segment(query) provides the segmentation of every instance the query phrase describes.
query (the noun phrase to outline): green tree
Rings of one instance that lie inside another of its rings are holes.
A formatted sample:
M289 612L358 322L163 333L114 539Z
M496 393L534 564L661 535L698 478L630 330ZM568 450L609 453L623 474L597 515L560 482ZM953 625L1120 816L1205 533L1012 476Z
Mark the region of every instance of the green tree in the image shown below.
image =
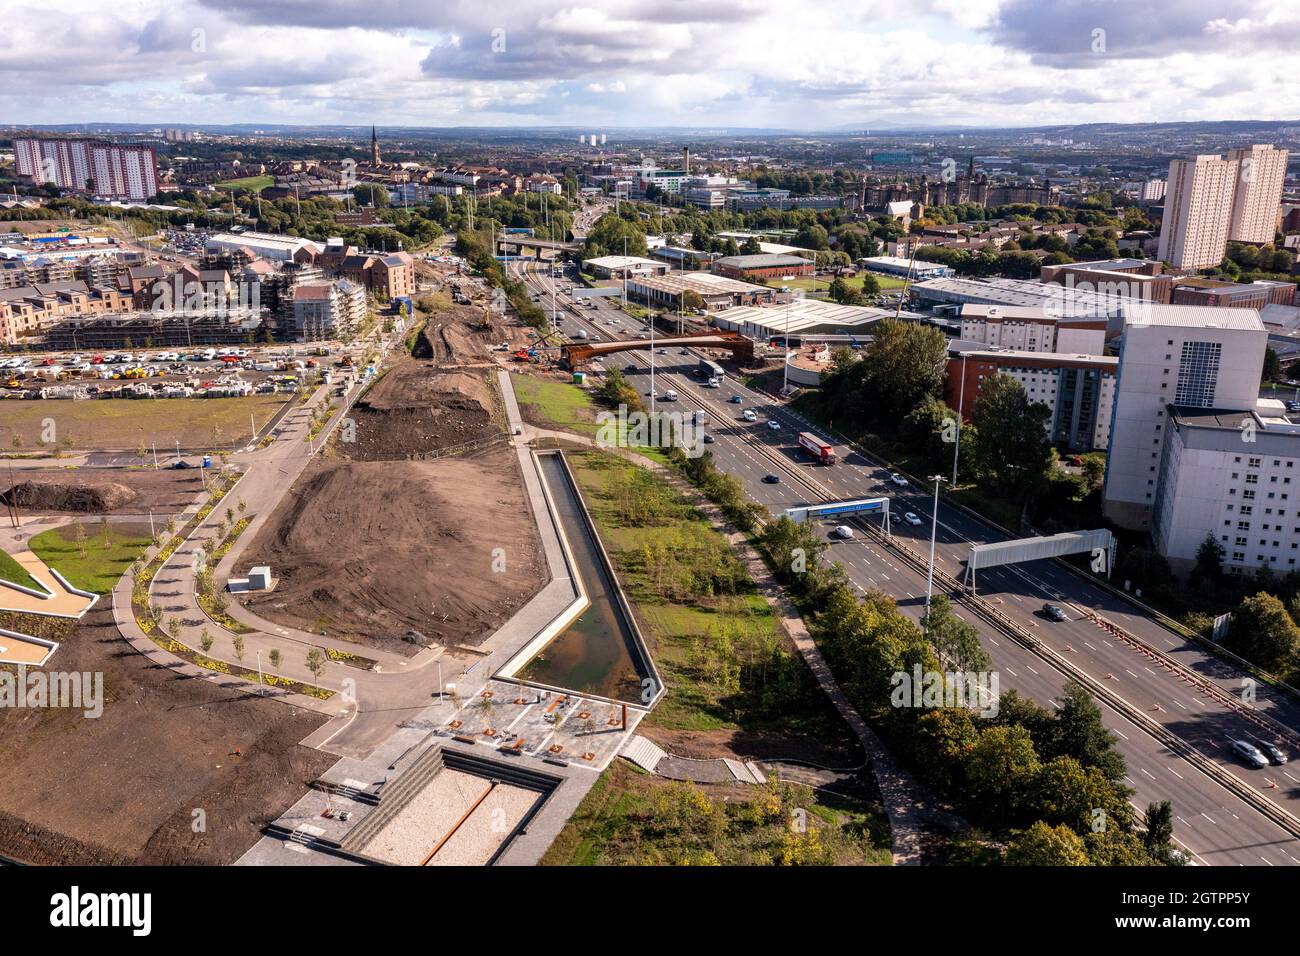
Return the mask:
M971 799L992 821L1003 825L1014 823L1021 807L1027 798L1029 787L1039 771L1040 763L1028 731L1022 727L1008 726L993 726L984 729L971 751L965 765Z
M1216 584L1222 579L1223 571L1223 564L1226 554L1225 548L1215 535L1210 531L1197 549L1196 562L1191 574L1192 582L1198 584Z
M1272 594L1262 591L1244 599L1233 613L1228 633L1223 643L1226 648L1269 671L1288 673L1295 667L1300 632L1280 600Z
M978 470L989 482L993 489L1018 503L1024 503L1045 485L1054 463L1054 451L1048 439L1047 427L1051 419L1051 411L1047 405L1029 400L1021 384L1005 373L998 373L985 380L972 412L972 420L980 437L974 451Z
M916 322L891 319L884 319L873 328L873 338L863 362L859 364L867 378L870 391L881 407L880 412L891 416L896 420L903 417L927 395L937 395L945 373L948 347L946 338L939 329Z
M1019 866L1085 866L1090 864L1083 840L1065 825L1051 826L1039 820L1016 835L1007 845L1005 859L1006 865Z
M948 596L943 593L932 596L930 608L923 620L928 637L941 657L950 662L956 671L987 671L991 666L991 660L981 645L978 628L955 614Z
M1123 759L1114 748L1115 739L1102 723L1101 712L1090 693L1076 681L1068 681L1059 700L1050 750L1051 756L1068 756L1077 760L1085 767L1096 767L1112 782L1121 780L1126 772Z
M318 681L325 662L325 656L319 647L311 647L306 655L305 663L314 680Z
M1268 347L1265 351L1264 362L1262 367L1261 382L1275 382L1280 380L1284 377L1279 358L1275 349Z

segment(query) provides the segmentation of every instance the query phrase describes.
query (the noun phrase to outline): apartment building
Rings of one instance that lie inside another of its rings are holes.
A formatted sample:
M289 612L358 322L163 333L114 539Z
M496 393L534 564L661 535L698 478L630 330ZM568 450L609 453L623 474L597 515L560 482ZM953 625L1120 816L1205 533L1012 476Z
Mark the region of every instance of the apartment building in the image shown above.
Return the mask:
M1119 359L1112 356L1012 350L954 349L950 354L945 382L945 402L968 420L985 382L995 374L1007 374L1021 384L1029 400L1047 405L1052 413L1046 428L1051 442L1074 453L1105 449L1108 445Z
M1288 151L1268 145L1253 145L1248 147L1232 150L1227 153L1228 161L1238 163L1238 174L1230 216L1228 240L1252 243L1272 243L1276 234L1288 160Z
M1107 320L1104 316L1092 317L1064 317L1053 314L1043 307L1022 307L969 303L961 307L960 320L961 324L960 339L990 347L1032 352L1102 355L1105 351Z
M334 282L299 284L292 289L292 323L290 331L294 340L302 342L326 340L348 336L358 328L366 313L366 295L363 286L345 279Z
M1177 269L1192 270L1215 266L1222 260L1226 247L1240 167L1239 161L1209 154L1171 161L1169 170L1163 218L1157 256Z
M90 140L32 138L14 140L16 172L36 185L51 184L62 189L115 199L144 201L158 194L158 172L154 148L142 145L126 145Z
M1268 335L1256 310L1172 305L1145 305L1122 315L1118 376L1111 424L1103 505L1105 515L1121 527L1150 531L1164 443L1169 424L1167 409L1170 404L1190 409L1254 408Z
M1224 548L1226 571L1236 574L1262 567L1281 573L1300 569L1300 420L1286 414L1281 401L1263 400L1247 410L1210 409L1172 405L1168 408L1168 435L1161 461L1152 532L1157 547L1177 572L1190 570L1207 535L1216 538Z

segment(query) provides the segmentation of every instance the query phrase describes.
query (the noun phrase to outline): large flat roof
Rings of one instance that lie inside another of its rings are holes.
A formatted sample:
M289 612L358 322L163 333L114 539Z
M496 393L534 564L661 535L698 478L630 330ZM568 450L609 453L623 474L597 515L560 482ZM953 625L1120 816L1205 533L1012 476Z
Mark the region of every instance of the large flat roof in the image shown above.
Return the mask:
M841 305L832 301L801 299L793 299L788 307L781 305L767 307L747 306L732 308L712 315L716 322L730 326L750 325L759 327L774 335L784 334L787 330L793 335L817 329L863 327L894 315L893 310L870 307Z
M1140 324L1167 327L1194 328L1212 328L1251 331L1265 331L1257 309L1185 305L1161 305L1141 302L1137 307Z

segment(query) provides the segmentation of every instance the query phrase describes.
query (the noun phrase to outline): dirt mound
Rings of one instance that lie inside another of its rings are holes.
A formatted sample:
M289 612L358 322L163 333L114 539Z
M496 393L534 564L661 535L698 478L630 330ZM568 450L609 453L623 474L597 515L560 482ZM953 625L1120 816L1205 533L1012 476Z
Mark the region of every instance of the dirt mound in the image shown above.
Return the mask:
M34 481L28 480L12 486L0 496L0 502L6 505L13 504L28 510L100 513L110 512L131 502L137 498L137 494L132 488L117 482L72 483L49 481Z
M435 313L417 336L411 355L418 360L430 360L439 365L480 364L491 361L491 347L500 338L482 306L458 306Z
M357 461L421 459L447 448L497 437L505 434L494 411L497 402L482 373L456 370L442 372L412 358L399 363L355 405L350 415L356 428L339 432L335 448L341 456Z
M404 639L412 630L444 644L475 644L484 639L540 588L545 579L545 564L531 513L522 490L517 460L509 449L499 449L474 459L450 458L432 462L314 462L285 497L243 557L240 564L270 564L279 580L275 591L248 595L247 605L265 618L400 653L416 653L420 648Z

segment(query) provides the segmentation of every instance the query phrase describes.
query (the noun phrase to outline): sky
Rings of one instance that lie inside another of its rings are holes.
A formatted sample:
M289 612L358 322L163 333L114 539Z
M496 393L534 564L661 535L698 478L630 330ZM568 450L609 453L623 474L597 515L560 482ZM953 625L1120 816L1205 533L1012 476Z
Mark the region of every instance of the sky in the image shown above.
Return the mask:
M1300 118L1300 93L1292 52L1300 48L1300 0L685 0L0 0L0 123L22 124L90 122L327 124L429 126L568 126L591 129L658 126L853 129L932 125L1026 126L1074 123Z

